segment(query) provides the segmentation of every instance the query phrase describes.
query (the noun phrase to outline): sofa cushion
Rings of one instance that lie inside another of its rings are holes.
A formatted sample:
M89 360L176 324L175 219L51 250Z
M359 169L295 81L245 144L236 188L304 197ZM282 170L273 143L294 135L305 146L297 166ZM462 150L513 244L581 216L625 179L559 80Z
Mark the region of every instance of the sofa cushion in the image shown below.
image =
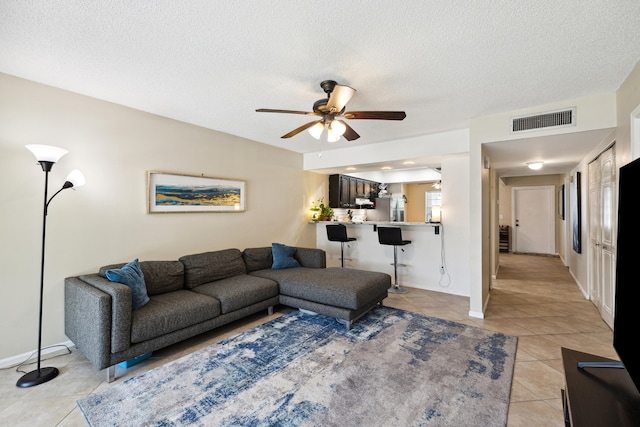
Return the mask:
M298 261L302 267L319 268L326 268L326 253L324 250L315 248L306 248L298 247L296 251L295 257Z
M220 315L220 302L212 297L185 290L180 290L150 297L150 302L140 309L132 313L131 332L131 343L137 343L152 339L208 320Z
M184 288L184 265L179 261L142 261L139 264L144 275L148 295L151 296L182 289ZM121 268L125 264L123 263L101 267L98 274L106 278L106 271L109 269Z
M137 310L149 302L149 298L146 287L144 275L140 267L138 259L136 259L126 264L121 268L108 269L105 273L108 280L126 285L132 290L132 310Z
M190 289L203 284L247 273L242 254L238 249L224 249L226 250L215 251L184 256L178 260L184 264L185 270L185 288Z
M243 252L243 258L245 262L246 268L248 272L265 269L270 269L273 263L272 251L272 247L262 247L258 248L246 248Z
M337 267L322 269L300 267L300 268L273 270L259 270L250 274L278 281L280 294L325 304L354 310L368 304L386 292L391 287L391 279L389 275L384 273L352 269L346 269Z
M279 291L278 284L272 280L264 278L247 275L240 275L194 287L192 291L213 297L220 301L221 309L221 313L225 314L277 296Z
M243 256L247 271L250 272L265 269L271 269L273 262L272 247L260 247L258 248L246 248L243 252ZM297 247L294 257L299 262L302 267L326 268L326 253L323 249Z
M296 247L288 246L283 244L277 243L272 243L272 249L273 263L271 267L273 269L282 269L289 268L300 267L299 263L294 257L296 251Z

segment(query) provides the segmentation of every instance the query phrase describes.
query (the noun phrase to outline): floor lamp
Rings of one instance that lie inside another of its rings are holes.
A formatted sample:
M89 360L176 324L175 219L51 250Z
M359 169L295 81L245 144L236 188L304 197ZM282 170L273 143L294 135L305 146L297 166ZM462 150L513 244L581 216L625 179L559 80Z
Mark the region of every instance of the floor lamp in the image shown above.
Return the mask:
M41 384L49 381L56 377L59 373L58 369L54 367L49 367L41 368L41 352L42 330L44 282L45 242L46 232L46 220L48 207L53 198L63 190L68 188L79 187L85 184L85 179L82 173L77 170L73 170L68 176L66 181L60 189L51 198L47 199L48 195L48 176L54 164L68 151L62 148L44 145L28 145L25 147L32 152L45 173L45 181L43 215L42 244L41 265L40 288L39 320L37 369L23 375L17 382L17 387L29 387Z

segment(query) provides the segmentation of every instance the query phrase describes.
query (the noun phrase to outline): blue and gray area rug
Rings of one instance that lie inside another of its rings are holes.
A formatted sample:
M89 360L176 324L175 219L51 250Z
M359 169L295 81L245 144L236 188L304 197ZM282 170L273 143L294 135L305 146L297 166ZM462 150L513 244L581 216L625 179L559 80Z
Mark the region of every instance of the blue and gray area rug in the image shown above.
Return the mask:
M90 426L455 426L506 426L517 339L503 334L387 307L377 307L347 330L333 318L293 312L231 338L154 369L77 401Z

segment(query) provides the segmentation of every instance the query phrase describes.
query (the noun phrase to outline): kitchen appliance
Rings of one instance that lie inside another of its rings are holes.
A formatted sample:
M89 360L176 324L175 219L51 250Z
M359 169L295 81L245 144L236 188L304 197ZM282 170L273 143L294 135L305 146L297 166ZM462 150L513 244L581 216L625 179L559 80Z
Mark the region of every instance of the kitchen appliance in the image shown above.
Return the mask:
M404 204L405 203L403 199L391 198L375 198L375 209L368 211L367 216L367 221L381 221L404 222L405 219Z

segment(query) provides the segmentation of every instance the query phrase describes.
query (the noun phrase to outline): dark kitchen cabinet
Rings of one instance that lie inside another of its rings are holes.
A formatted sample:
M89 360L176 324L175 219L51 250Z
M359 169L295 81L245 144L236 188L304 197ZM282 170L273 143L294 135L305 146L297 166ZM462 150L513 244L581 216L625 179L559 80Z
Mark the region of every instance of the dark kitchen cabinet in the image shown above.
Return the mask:
M349 206L350 196L350 186L351 180L349 176L344 176L340 175L338 180L339 184L339 198L333 203L330 195L330 206L333 207L338 207ZM330 193L331 195L331 184L330 186Z
M350 176L349 183L349 196L347 202L347 207L355 207L356 191L357 179L355 178L351 178Z
M359 178L353 177L346 175L336 174L329 176L329 206L333 208L360 208L356 203L356 197L360 195L373 201L377 194L379 183ZM361 206L364 208L369 208L373 206Z

